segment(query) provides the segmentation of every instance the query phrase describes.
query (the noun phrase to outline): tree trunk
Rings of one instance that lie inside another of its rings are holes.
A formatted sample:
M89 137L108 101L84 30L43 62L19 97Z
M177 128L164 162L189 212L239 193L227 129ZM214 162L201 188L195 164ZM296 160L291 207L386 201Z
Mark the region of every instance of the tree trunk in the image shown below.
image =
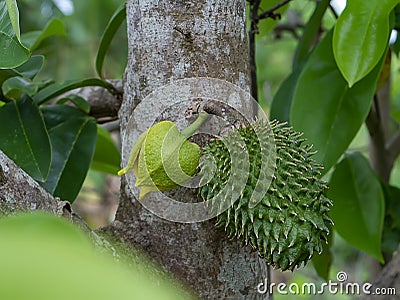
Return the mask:
M128 120L136 106L150 93L159 87L178 79L194 77L211 77L226 80L249 92L248 50L246 33L245 0L210 0L196 1L170 0L148 1L130 0L127 4L127 12L129 55L125 78L124 98L120 113L122 137L127 129ZM257 293L257 285L267 279L267 267L265 261L247 247L243 247L236 241L228 241L222 229L215 227L215 220L189 224L178 223L164 220L150 213L135 198L129 187L125 178L122 179L120 202L115 221L105 230L115 237L131 246L144 251L174 275L188 284L201 298L220 299L260 299L261 295ZM186 189L180 197L193 200L192 202L201 201L193 191ZM167 112L162 117L174 121L174 117Z

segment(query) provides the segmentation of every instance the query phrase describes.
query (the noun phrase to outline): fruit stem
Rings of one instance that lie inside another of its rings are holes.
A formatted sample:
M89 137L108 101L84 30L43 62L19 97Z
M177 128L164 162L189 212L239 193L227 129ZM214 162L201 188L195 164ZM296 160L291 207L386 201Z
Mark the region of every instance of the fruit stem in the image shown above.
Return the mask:
M203 111L201 113L200 111L198 118L190 125L181 131L181 134L187 138L188 138L193 135L196 131L204 122L208 117L208 113L207 113Z

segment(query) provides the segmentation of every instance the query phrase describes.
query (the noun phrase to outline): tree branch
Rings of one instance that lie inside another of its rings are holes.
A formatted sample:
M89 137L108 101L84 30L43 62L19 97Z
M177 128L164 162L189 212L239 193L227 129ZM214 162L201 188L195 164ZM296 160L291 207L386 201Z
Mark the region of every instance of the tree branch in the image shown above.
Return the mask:
M19 212L40 210L64 217L85 231L98 249L102 252L107 252L118 258L119 256L114 247L105 239L91 230L88 226L79 216L72 212L71 204L67 201L62 201L58 198L54 197L45 190L32 178L20 168L0 150L0 216L7 216Z
M338 15L333 6L332 6L330 3L329 8L336 20L337 19L338 19L339 16Z
M66 201L60 201L60 199L55 198L46 191L34 180L22 170L0 150L0 215L8 215L18 211L24 211L43 210L54 214L67 216L71 211L70 204Z
M370 138L370 159L372 167L380 178L385 182L389 181L391 171L393 163L388 155L388 151L386 147L386 138L385 123L387 118L382 116L386 114L385 110L386 105L382 104L381 101L388 101L385 96L379 99L379 93L374 98L370 111L365 122L367 126L369 132Z
M396 159L400 154L400 129L397 130L397 131L391 138L388 142L386 147L391 161L394 162Z
M276 13L276 9L277 10L285 5L292 0L285 0L281 2L269 9L259 14L258 11L260 7L261 0L252 0L249 1L251 9L250 10L250 18L251 22L250 29L248 34L249 38L249 49L250 71L250 85L251 95L257 102L258 100L257 73L256 66L256 55L255 34L259 33L258 26L259 21L266 18L278 19L282 16L278 13Z
M363 300L384 299L389 300L393 300L398 299L398 294L400 291L400 282L399 277L400 279L400 248L399 246L396 256L387 264L373 283L373 285L370 291L373 292L375 288L379 287L383 292L382 288L386 289L386 291L389 291L388 288L396 288L396 294L394 295L386 294L386 296L370 294L371 295L366 295L361 298Z
M122 102L123 92L123 84L122 80L110 80L110 82L115 88L117 92L115 95L110 93L108 90L101 87L89 87L79 88L71 91L59 97L64 97L70 94L76 94L87 100L91 106L90 115L96 118L99 123L104 123L107 121L112 121L118 119L118 112L120 108Z
M280 13L276 13L276 9L277 10L289 3L292 0L284 0L271 8L263 12L258 16L258 20L261 20L267 18L278 19L282 18L281 17Z
M250 71L250 84L251 96L258 102L258 90L257 81L256 58L256 53L255 36L258 32L258 11L261 0L254 0L251 4L250 17L251 23L249 31L249 49Z

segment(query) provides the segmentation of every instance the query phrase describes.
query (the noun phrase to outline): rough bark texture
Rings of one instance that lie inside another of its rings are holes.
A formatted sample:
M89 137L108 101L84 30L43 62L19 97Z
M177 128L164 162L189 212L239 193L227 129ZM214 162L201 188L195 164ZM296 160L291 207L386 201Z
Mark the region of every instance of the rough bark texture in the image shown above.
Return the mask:
M26 212L38 210L45 211L66 218L86 232L87 232L89 237L100 252L109 253L118 258L119 255L113 246L107 240L93 232L81 218L73 212L68 201L62 201L58 198L51 195L45 190L31 177L21 169L0 150L0 216L4 216L11 215L18 212Z
M56 199L46 191L35 181L27 174L23 171L0 150L0 215L6 215L21 211L43 210L58 215L62 215L70 209L69 203L67 202Z
M120 114L122 136L126 128L129 117L137 104L156 88L178 79L193 77L210 77L223 79L249 91L248 52L245 27L245 0L233 0L228 3L224 0L182 1L161 0L157 1L146 1L130 0L127 5L129 52L123 103ZM267 267L264 261L248 248L240 246L238 242L227 240L222 230L215 227L214 220L192 224L183 224L166 221L153 215L135 200L123 178L119 205L115 222L104 230L118 239L144 251L183 281L188 283L202 298L215 299L258 299L263 298L257 292L257 285L267 277ZM199 202L195 193L188 191L186 197ZM169 115L163 115L167 120Z
M391 300L395 300L399 299L400 287L400 247L399 247L396 255L385 267L373 283L373 287L371 291L378 287L381 288L385 288L388 292L387 288L396 288L396 295L367 295L361 298L364 300L371 300L380 299Z

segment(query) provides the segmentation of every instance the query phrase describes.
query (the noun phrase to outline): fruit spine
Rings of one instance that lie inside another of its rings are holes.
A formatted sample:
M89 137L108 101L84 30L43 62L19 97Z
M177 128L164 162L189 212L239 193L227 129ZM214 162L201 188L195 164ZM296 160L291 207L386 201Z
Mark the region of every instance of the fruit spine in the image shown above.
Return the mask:
M284 123L274 121L270 123L270 129L264 122L258 121L253 125L236 129L222 139L211 140L204 149L200 167L201 182L200 193L204 200L212 200L210 210L222 212L217 217L217 224L224 227L229 237L235 237L250 245L274 267L284 270L292 270L311 259L314 253L322 253L322 241L327 242L328 228L332 222L327 214L332 203L323 194L327 187L326 183L319 178L322 167L312 159L311 145L303 145L302 134L295 131ZM261 167L263 160L268 159L268 148L273 137L276 148L276 168L272 175L270 186L263 186L263 182L268 182L268 175ZM238 145L237 135L243 140L248 156L248 164L243 163L243 145ZM253 202L254 195L259 196L258 201ZM237 169L238 166L245 166L244 170Z

